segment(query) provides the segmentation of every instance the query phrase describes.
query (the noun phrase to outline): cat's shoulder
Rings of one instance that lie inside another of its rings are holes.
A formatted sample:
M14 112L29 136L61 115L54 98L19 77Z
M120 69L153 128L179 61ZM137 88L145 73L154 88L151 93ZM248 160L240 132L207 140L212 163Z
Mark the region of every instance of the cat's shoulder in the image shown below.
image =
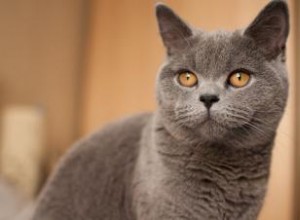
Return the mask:
M67 181L79 182L82 180L96 178L94 181L96 181L98 174L108 175L119 170L125 166L127 167L134 162L139 148L139 143L143 129L148 122L150 122L152 115L151 113L144 113L124 118L109 124L88 136L80 140L69 149L61 159L53 174L50 188L65 180Z
M73 146L69 150L61 160L58 166L43 191L40 198L36 213L35 219L45 219L50 216L54 219L78 219L76 213L80 213L90 219L104 219L104 216L112 216L110 210L119 203L110 198L121 197L123 191L118 189L122 189L129 184L134 168L139 149L139 144L144 127L151 121L152 114L147 113L128 117L111 123L79 141ZM83 199L90 206L96 206L97 204L98 209L86 209L80 205ZM72 212L66 211L71 209L75 210ZM108 196L107 192L111 192ZM102 200L107 202L101 202Z
M124 141L129 141L130 139L134 139L139 138L144 127L149 123L152 118L152 113L141 113L129 116L112 122L99 129L93 133L79 141L74 148L83 148L79 146L86 146L84 145L93 146L97 146L109 143L115 142L116 144L120 144Z
M137 147L144 127L151 121L152 117L152 113L142 113L126 117L110 123L88 136L82 139L75 144L67 153L66 160L76 160L81 159L85 161L89 161L95 157L100 158L106 157L111 159L118 156L123 157L127 152L128 151L134 151Z

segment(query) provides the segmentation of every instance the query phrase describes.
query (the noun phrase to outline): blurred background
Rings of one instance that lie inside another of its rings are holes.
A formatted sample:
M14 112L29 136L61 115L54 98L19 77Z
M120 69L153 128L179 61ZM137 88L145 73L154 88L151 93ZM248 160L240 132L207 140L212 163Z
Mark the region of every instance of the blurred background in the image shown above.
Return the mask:
M126 115L144 111L153 111L155 107L154 84L156 73L165 55L156 24L153 7L156 1L149 0L0 0L0 156L0 220L23 219L29 213L40 190L59 159L74 142L80 138L111 121ZM274 151L268 194L259 220L285 220L300 219L300 194L296 186L300 183L299 167L300 151L300 116L296 114L300 108L300 89L295 86L300 84L300 77L295 73L300 71L300 2L296 0L288 0L291 16L291 31L288 44L288 66L290 77L290 93L288 105L283 119L279 128ZM269 0L165 0L166 3L188 22L207 31L221 29L231 30L246 27Z

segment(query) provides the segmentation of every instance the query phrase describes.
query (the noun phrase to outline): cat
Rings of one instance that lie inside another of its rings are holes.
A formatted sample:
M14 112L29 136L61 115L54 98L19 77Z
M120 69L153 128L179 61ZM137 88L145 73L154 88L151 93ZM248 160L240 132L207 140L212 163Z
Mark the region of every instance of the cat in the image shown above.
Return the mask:
M272 149L277 128L284 111L288 94L288 80L285 59L285 47L289 30L289 18L287 2L279 0L273 0L264 8L247 28L230 32L223 31L207 32L191 27L178 16L172 9L161 3L156 5L156 14L161 37L166 50L166 59L159 72L156 82L157 110L153 113L145 113L126 118L108 125L101 130L78 142L62 160L40 195L33 220L206 220L210 219L243 220L253 220L257 218L263 203L268 181Z

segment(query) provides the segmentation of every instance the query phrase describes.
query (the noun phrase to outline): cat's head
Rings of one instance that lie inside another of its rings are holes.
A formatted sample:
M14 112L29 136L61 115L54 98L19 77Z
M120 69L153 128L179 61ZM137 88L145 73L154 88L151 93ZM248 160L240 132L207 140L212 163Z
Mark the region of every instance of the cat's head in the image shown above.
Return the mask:
M161 121L170 133L178 138L215 143L221 142L233 145L242 145L246 142L254 145L263 144L272 140L286 104L288 88L285 60L285 46L289 30L289 20L287 4L283 1L275 0L269 3L246 29L229 32L222 31L208 32L193 28L187 24L167 6L159 4L155 7L161 36L167 51L166 61L163 65L157 78L157 88L158 110Z

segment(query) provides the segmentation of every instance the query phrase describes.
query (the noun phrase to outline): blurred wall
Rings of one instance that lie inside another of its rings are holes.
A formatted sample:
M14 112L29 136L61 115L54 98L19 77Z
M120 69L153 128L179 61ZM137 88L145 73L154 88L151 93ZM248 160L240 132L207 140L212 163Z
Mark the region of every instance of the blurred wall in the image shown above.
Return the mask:
M91 27L88 40L88 57L85 70L82 105L81 134L86 134L113 119L139 111L155 109L154 86L155 75L164 56L164 50L158 34L153 8L155 1L125 0L121 1L113 0L91 0L91 18L90 23ZM295 97L294 76L295 68L294 33L293 29L289 39L288 52L288 65L290 73L291 87L288 107L278 133L274 153L271 177L268 193L264 208L259 220L289 220L293 218L294 145L294 111ZM207 30L219 28L228 29L240 28L250 23L259 11L268 1L264 0L185 0L169 0L165 2L173 8L184 18L192 24ZM294 0L289 0L292 16L292 28L294 25Z
M295 162L296 168L296 177L295 186L296 194L295 192L296 197L295 202L296 217L295 219L300 219L300 210L298 204L300 204L300 190L298 186L300 185L300 171L299 173L300 165L300 159L299 161L300 155L300 114L299 116L300 108L300 75L299 77L300 69L300 17L300 1L295 1L295 9L296 17L295 24L296 30L296 35L295 39L297 39L295 47L296 52L296 56L295 60L299 62L296 62L296 70L297 74L295 74L296 79L296 83L295 84L299 86L295 86L296 90L296 111L295 115L296 119L296 125L295 134L297 139L295 140L296 146Z
M46 148L48 152L47 157L51 160L56 160L56 156L60 155L62 151L74 141L76 135L77 115L78 108L77 103L79 95L79 76L82 60L82 45L84 30L83 24L85 15L86 3L84 0L50 0L43 1L35 0L1 0L0 5L0 101L2 109L8 105L37 105L44 109L46 117L47 144Z

